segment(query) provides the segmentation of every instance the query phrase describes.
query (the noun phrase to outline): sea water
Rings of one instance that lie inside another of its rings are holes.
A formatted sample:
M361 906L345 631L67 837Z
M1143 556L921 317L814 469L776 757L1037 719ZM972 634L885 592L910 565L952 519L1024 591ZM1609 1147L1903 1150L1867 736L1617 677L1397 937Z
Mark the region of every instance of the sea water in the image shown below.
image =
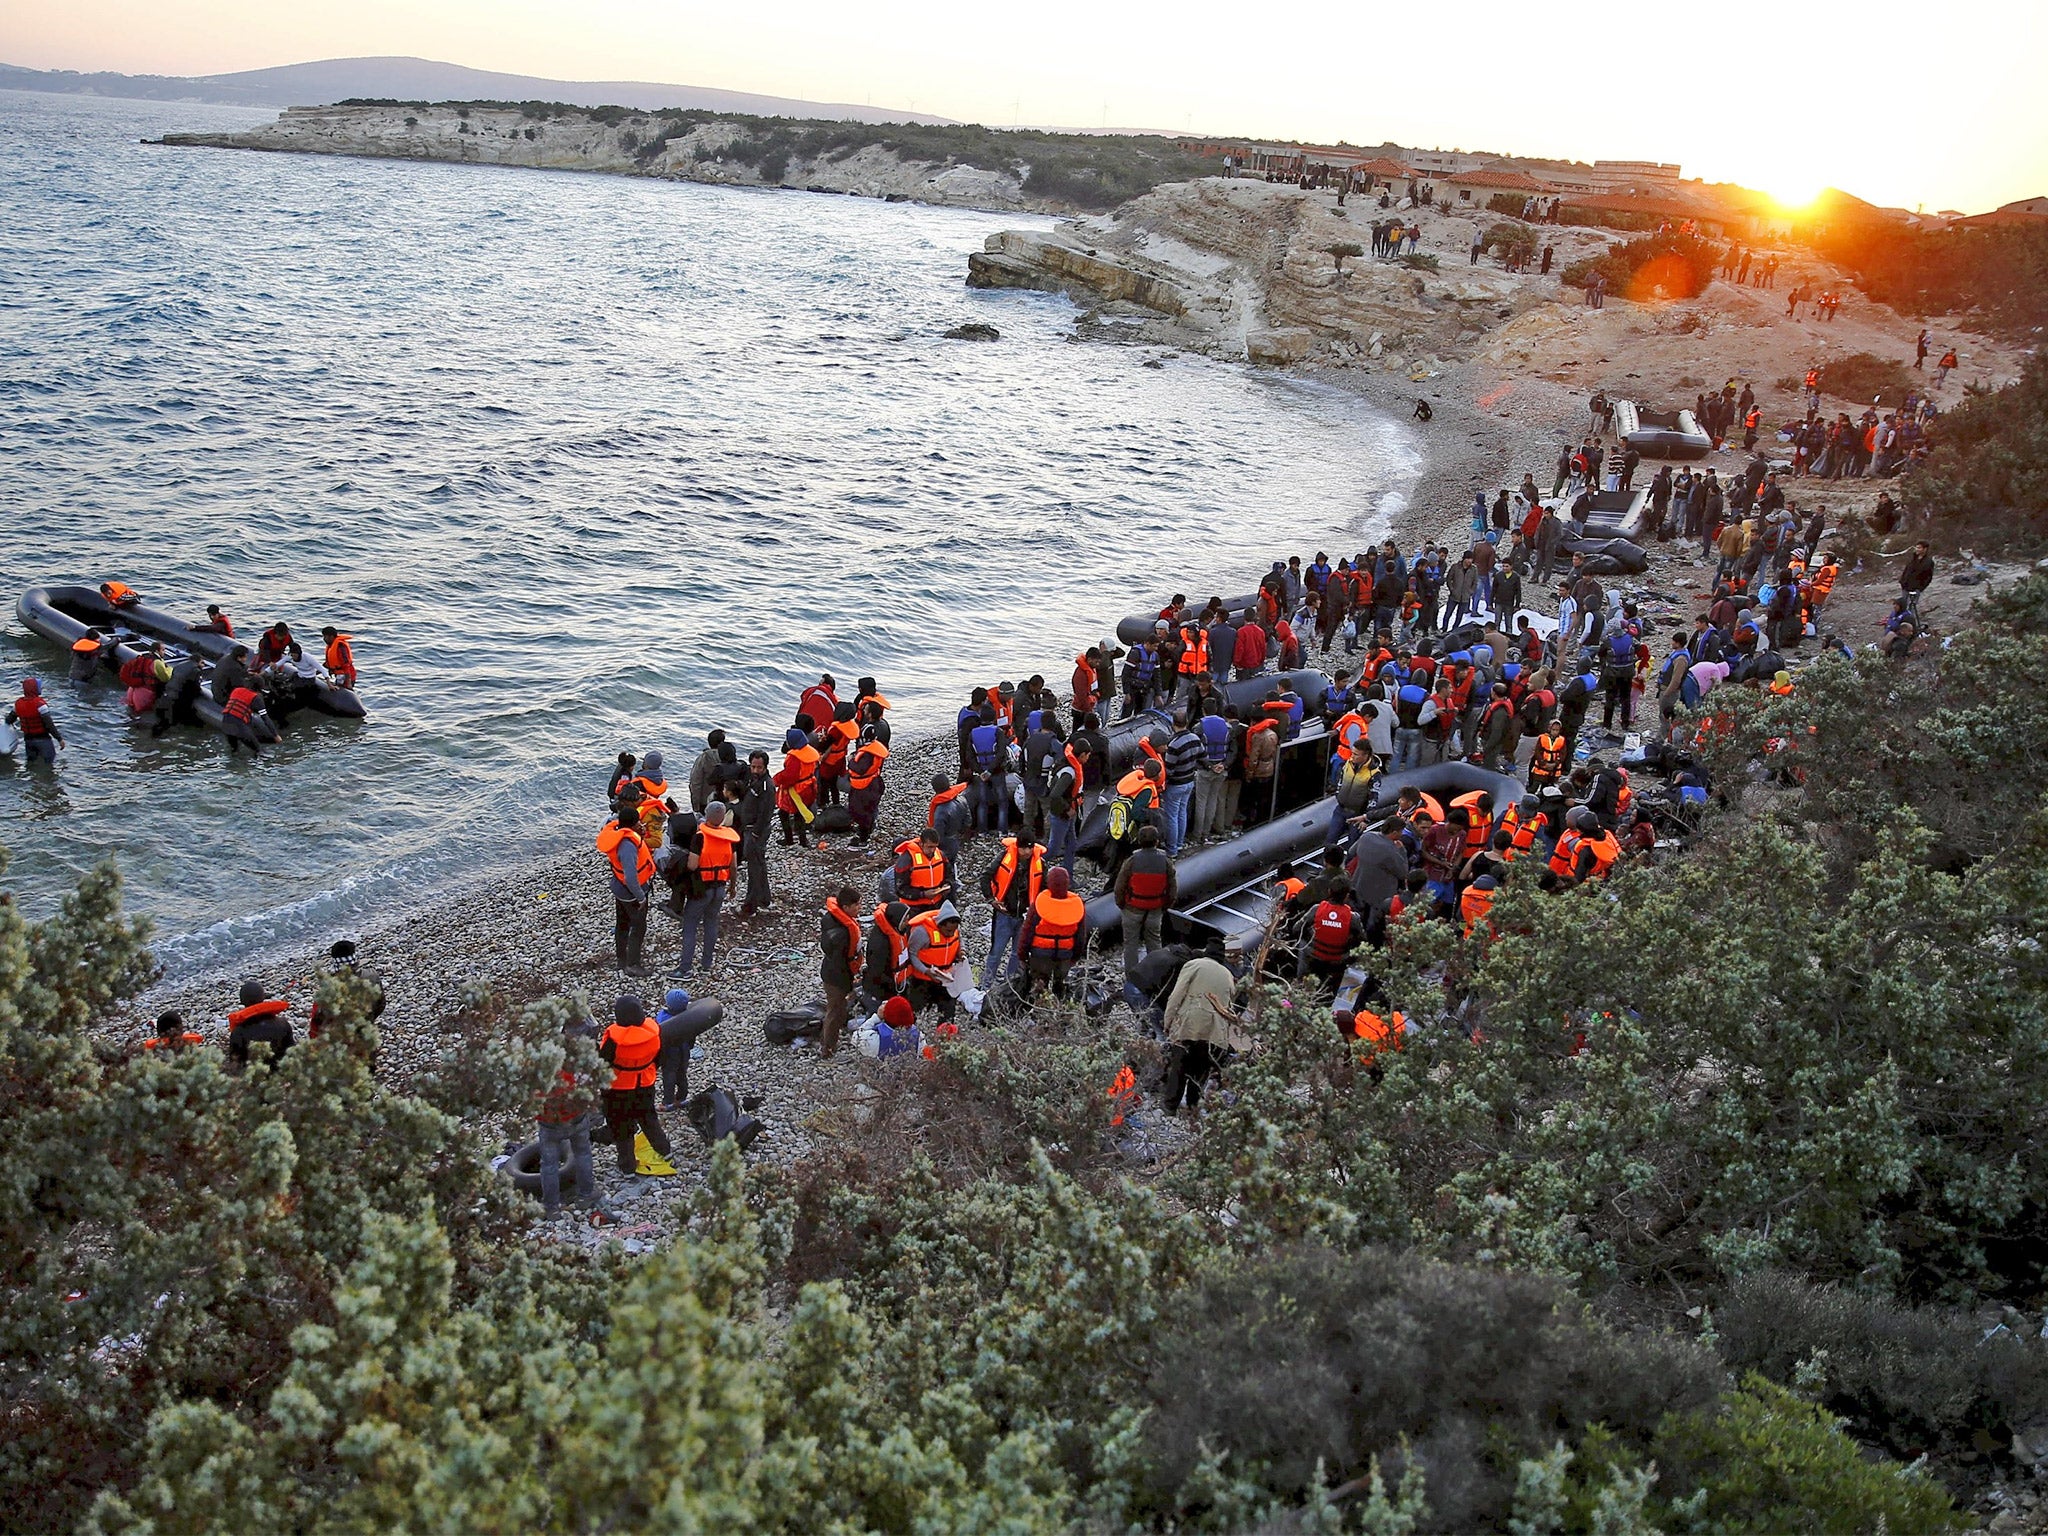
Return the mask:
M660 747L676 780L713 725L747 745L777 746L800 689L822 672L879 677L899 732L942 731L972 686L1039 672L1062 687L1079 650L1168 595L1247 592L1272 556L1351 548L1386 528L1420 467L1406 428L1343 392L1229 364L1074 340L1075 307L1056 296L965 289L965 258L993 232L1047 221L871 200L569 173L144 146L144 136L254 125L270 115L240 109L0 93L0 684L40 674L70 745L55 773L0 758L0 838L13 857L4 885L38 918L97 860L116 858L174 973L329 934L594 833L613 755ZM62 681L66 658L12 617L22 588L112 578L193 619L219 601L245 637L279 617L309 643L328 622L354 635L367 723L298 716L285 743L253 761L197 729L152 740L106 682L80 692ZM942 339L967 320L999 327L995 343Z

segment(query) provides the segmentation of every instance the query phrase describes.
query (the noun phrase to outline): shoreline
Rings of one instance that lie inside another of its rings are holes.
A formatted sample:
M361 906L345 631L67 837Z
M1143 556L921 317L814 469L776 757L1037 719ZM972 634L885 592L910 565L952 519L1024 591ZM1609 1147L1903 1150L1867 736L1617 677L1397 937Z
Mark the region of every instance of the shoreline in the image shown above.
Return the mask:
M245 967L211 965L160 980L109 1019L104 1034L134 1043L162 1008L177 1007L209 1039L223 1039L225 1013L241 980L253 978L292 1002L301 1021L332 938L351 937L386 989L379 1074L401 1085L432 1062L442 1023L469 982L486 982L512 999L583 990L600 1014L616 991L639 985L648 1004L658 1003L680 930L665 911L651 916L647 949L656 974L634 984L617 976L611 953L611 902L596 853L579 839L378 913L372 921L252 956ZM692 1067L691 1089L715 1084L765 1098L760 1113L774 1131L758 1145L754 1156L781 1163L802 1157L814 1144L809 1122L820 1110L874 1093L889 1069L845 1049L833 1061L765 1043L760 1024L768 1012L818 996L816 922L824 898L843 881L862 891L865 904L900 832L920 820L931 774L949 769L954 743L943 732L910 738L893 756L875 842L865 851L828 837L824 853L770 845L769 867L776 909L741 923L735 894L722 922L717 966L694 994L726 1003L727 1021L705 1039L706 1058ZM1387 523L1404 547L1462 524L1466 482L1514 459L1518 449L1509 424L1445 401L1429 426L1416 432L1419 466ZM1388 380L1308 372L1381 410L1412 404L1412 386L1398 402ZM702 1174L706 1150L678 1115L669 1119L680 1174ZM968 954L979 964L989 941L988 907L976 899L967 911ZM963 849L961 878L968 888L989 856L987 839ZM1049 666L1043 657L1004 656L998 669L1004 676ZM593 756L590 824L602 820L602 759ZM630 1203L647 1181L618 1181L614 1169L606 1197ZM1363 542L1365 531L1331 531L1322 547ZM510 1142L530 1139L531 1126L509 1122L496 1127ZM688 760L672 752L676 775L687 777Z

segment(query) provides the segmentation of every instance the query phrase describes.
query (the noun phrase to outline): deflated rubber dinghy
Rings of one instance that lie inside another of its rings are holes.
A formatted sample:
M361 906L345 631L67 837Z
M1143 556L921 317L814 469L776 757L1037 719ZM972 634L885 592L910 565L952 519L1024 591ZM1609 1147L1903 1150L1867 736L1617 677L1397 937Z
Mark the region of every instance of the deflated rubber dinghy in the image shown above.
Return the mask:
M91 629L99 629L104 641L99 653L99 665L117 676L124 664L145 655L151 642L161 643L173 668L188 658L201 664L203 683L210 680L211 669L243 641L211 631L196 631L172 614L139 603L115 609L96 589L80 586L48 586L28 589L17 602L17 617L32 632L68 650ZM292 705L339 718L365 718L365 709L353 691L324 684L300 689ZM203 685L187 707L200 722L217 731L223 730L222 710ZM254 732L260 741L278 741L277 729L267 721Z

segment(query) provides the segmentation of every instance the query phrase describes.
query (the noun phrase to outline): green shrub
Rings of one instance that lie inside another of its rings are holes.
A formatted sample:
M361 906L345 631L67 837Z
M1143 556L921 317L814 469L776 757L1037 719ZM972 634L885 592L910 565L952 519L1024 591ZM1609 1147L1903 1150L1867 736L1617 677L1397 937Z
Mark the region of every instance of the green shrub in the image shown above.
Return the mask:
M1912 1309L1836 1287L1814 1287L1793 1276L1756 1276L1740 1281L1714 1310L1722 1356L1739 1372L1756 1371L1779 1383L1799 1385L1864 1439L1907 1461L1926 1455L1947 1459L1975 1449L1977 1437L1987 1433L2003 1444L2015 1427L2026 1427L2048 1415L2048 1342L2002 1330L1988 1338L1974 1317L1949 1310Z
M1917 373L1903 362L1882 358L1867 352L1861 352L1827 361L1823 367L1822 388L1824 394L1868 406L1876 398L1884 409L1895 409L1902 405L1906 394L1917 389L1924 393L1928 382L1924 374Z
M1517 222L1503 222L1492 225L1485 233L1483 239L1485 248L1494 251L1510 262L1528 260L1538 247L1538 235L1533 227Z
M1252 1255L1204 1274L1174 1297L1157 1331L1146 1395L1147 1502L1154 1508L1187 1510L1187 1487L1208 1454L1237 1482L1283 1503L1304 1499L1319 1475L1333 1484L1366 1475L1375 1456L1391 1468L1412 1460L1424 1472L1434 1529L1500 1529L1511 1509L1518 1461L1595 1422L1645 1454L1665 1417L1706 1407L1718 1393L1718 1370L1706 1350L1665 1336L1617 1334L1589 1320L1552 1280L1450 1267L1376 1249L1345 1255L1314 1247Z
M1660 234L1609 246L1603 254L1569 264L1561 277L1566 286L1586 287L1595 274L1605 275L1609 293L1641 301L1682 299L1697 296L1712 278L1718 252L1714 246L1692 235Z
M2018 381L1999 390L1970 392L1960 406L1937 419L1931 456L1907 475L1903 489L1906 506L1929 521L1930 536L1949 549L1963 544L1982 549L2037 550L2048 537L2048 356L2037 352L2027 363Z
M1969 1529L1975 1522L1956 1509L1938 1482L1898 1463L1869 1460L1823 1409L1752 1373L1725 1404L1679 1416L1659 1435L1656 1452L1660 1489L1667 1493L1668 1523L1717 1532L1775 1533L1793 1531L1859 1536L1877 1530L1917 1533Z
M1440 269L1439 258L1434 254L1414 252L1401 255L1398 259L1400 264L1412 270L1436 272Z

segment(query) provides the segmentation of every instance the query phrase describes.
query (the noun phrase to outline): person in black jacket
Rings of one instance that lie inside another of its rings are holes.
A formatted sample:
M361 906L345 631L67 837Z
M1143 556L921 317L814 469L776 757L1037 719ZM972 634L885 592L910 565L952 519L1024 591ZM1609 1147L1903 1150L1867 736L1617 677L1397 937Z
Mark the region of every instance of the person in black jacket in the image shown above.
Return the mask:
M1901 572L1900 587L1907 604L1907 611L1917 616L1918 603L1923 592L1933 579L1935 568L1929 541L1922 540L1916 543Z
M825 1007L820 1036L820 1056L833 1056L848 1018L861 937L857 889L844 884L828 902L820 918L820 979L825 995Z
M746 863L747 887L740 914L743 919L758 911L773 910L766 849L775 823L776 790L770 777L768 753L758 750L750 752L744 777L739 780L736 823L743 840L742 856Z
M253 1046L275 1064L295 1044L295 1034L285 1012L288 1005L282 999L269 999L260 983L252 980L244 983L240 991L240 1007L228 1015L229 1031L226 1050L231 1071L239 1072L248 1066Z

